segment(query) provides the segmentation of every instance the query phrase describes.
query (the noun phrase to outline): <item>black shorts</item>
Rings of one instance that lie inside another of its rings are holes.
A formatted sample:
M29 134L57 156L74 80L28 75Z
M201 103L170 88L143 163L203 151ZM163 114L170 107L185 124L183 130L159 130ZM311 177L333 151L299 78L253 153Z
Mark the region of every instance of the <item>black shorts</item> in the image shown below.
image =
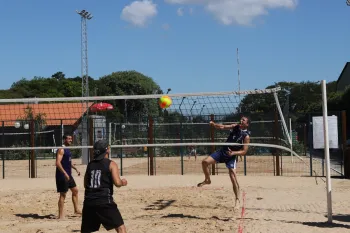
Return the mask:
M56 184L57 192L64 193L68 192L68 188L69 189L76 187L76 185L75 181L73 177L72 178L71 176L69 181L67 181L64 179L57 179L56 177Z
M83 233L90 232L94 232L99 230L101 223L107 231L117 228L125 224L122 217L116 204L114 203L109 204L105 204L93 206L89 206L84 204L82 212L82 217L81 232Z

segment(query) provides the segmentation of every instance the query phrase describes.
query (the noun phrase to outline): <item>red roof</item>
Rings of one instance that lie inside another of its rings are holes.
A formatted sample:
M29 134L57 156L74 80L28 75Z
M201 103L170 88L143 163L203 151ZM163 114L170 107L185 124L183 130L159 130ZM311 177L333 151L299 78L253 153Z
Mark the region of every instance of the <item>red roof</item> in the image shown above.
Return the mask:
M3 120L6 127L7 126L14 126L15 122L21 119L25 118L26 113L26 109L31 108L33 112L34 116L40 114L44 114L43 118L46 120L46 125L60 125L62 120L63 125L73 125L82 117L83 113L83 103L46 103L40 104L6 104L0 105L0 127ZM90 107L94 102L90 102L87 107ZM84 108L84 112L86 111Z

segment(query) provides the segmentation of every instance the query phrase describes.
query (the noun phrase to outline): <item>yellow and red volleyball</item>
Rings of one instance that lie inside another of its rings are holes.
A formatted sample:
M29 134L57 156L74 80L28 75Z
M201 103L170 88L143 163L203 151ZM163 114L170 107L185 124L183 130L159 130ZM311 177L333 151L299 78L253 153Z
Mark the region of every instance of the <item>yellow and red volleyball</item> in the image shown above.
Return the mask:
M159 100L159 105L161 109L162 107L162 109L170 107L172 103L172 99L168 96L162 96Z

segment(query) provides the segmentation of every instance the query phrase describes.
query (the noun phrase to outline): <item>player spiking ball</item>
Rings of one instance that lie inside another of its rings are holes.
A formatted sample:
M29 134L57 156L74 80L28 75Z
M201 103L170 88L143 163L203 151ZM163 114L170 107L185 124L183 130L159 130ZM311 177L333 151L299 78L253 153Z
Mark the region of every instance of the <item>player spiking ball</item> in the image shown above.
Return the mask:
M231 143L237 143L241 145L224 146L218 150L213 153L202 161L202 169L205 176L205 180L196 186L200 187L211 184L210 175L208 166L212 164L219 163L225 163L228 169L230 178L233 186L233 190L236 198L234 208L237 209L239 208L240 198L240 189L239 184L237 179L236 170L237 156L245 156L248 150L248 145L250 142L250 131L248 131L248 127L250 123L250 119L246 116L242 116L239 124L230 124L228 125L218 124L210 120L210 125L217 129L226 130L231 130L227 138L226 142Z
M172 103L172 99L168 96L162 96L159 100L159 104L160 108L165 109L171 106Z

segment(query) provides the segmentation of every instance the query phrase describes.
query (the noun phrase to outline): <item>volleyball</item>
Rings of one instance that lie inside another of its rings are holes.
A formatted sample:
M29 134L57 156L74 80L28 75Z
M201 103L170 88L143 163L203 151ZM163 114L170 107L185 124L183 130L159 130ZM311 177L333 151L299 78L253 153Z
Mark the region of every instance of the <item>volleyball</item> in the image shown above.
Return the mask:
M162 96L159 100L159 105L161 109L162 107L162 109L170 107L170 106L172 103L172 101L170 97L168 96Z

